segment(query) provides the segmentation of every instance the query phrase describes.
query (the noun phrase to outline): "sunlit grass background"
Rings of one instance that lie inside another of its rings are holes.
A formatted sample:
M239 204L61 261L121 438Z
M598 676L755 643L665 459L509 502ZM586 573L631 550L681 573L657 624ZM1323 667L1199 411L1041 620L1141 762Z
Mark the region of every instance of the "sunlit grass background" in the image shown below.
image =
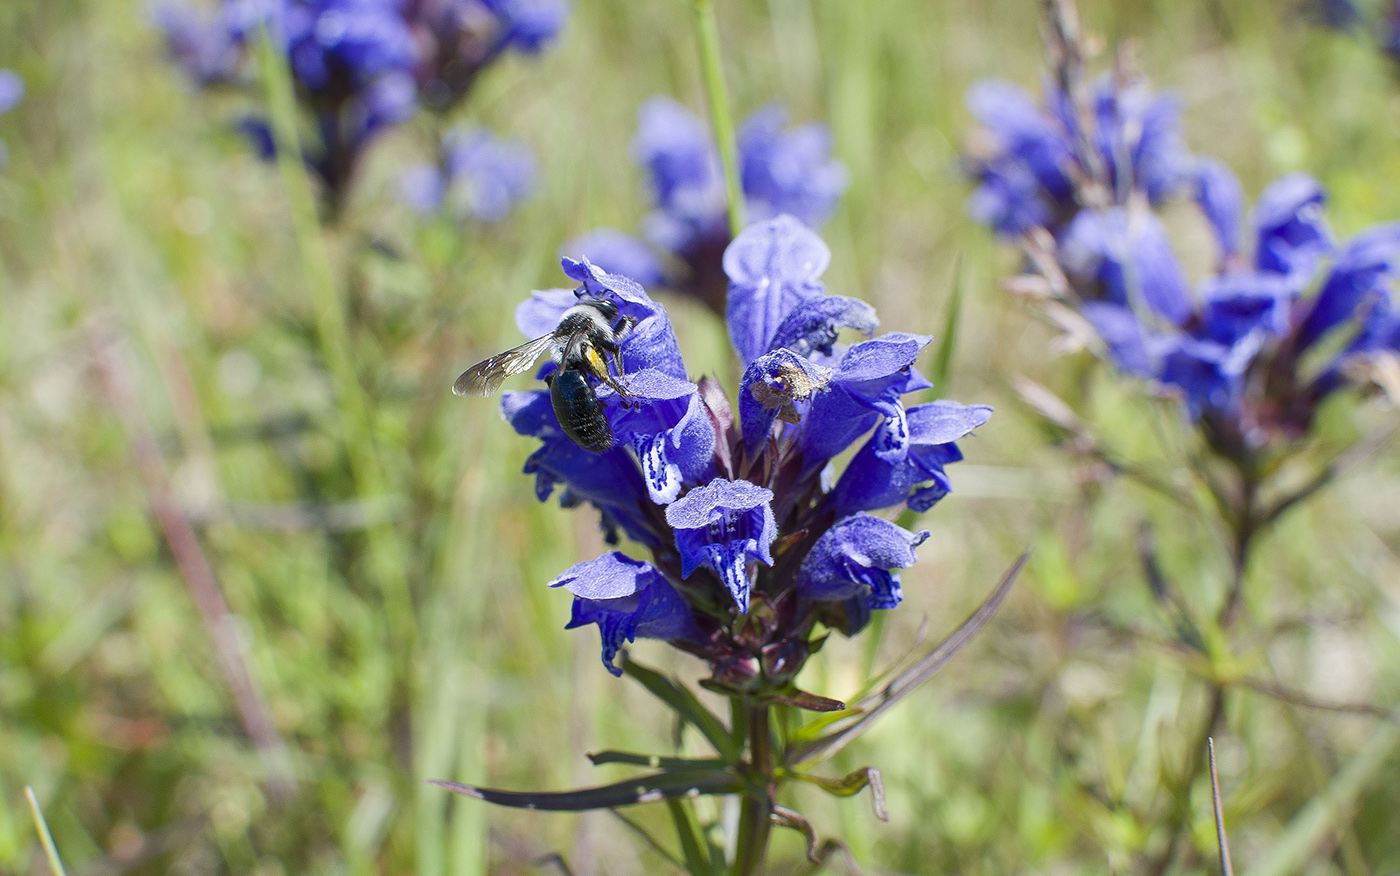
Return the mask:
M342 448L344 424L316 337L304 264L279 173L251 156L230 126L251 104L235 94L195 94L167 61L140 1L14 0L0 5L0 66L21 72L30 90L0 127L11 154L0 183L0 872L45 873L21 789L34 786L71 873L521 873L555 852L577 873L646 873L669 866L616 818L496 811L422 784L430 776L517 788L557 789L620 777L587 765L590 749L671 750L674 730L636 687L601 671L594 630L564 633L570 600L544 583L602 547L592 514L538 504L520 468L533 447L498 419L493 403L447 398L451 377L480 357L518 342L510 313L527 290L562 285L555 252L565 239L602 224L632 231L649 205L629 150L638 104L658 92L703 111L689 2L578 0L561 41L537 60L513 59L485 77L463 117L529 142L542 170L537 196L499 226L458 229L415 219L393 196L398 169L429 154L432 126L420 118L376 147L344 220L323 239L351 318L352 352L371 407L390 495L356 497ZM892 821L876 822L865 799L835 801L807 791L789 801L872 873L1132 873L1169 826L1153 821L1202 702L1200 681L1143 582L1134 542L1140 521L1153 521L1167 570L1193 605L1215 606L1227 576L1226 551L1206 523L1065 455L1007 384L1022 373L1069 396L1126 455L1168 472L1190 449L1169 408L1103 378L1083 353L1051 359L1051 331L997 286L1018 264L965 216L958 153L969 123L961 95L982 76L1040 83L1039 4L1028 0L723 0L718 4L729 86L738 115L780 98L798 120L828 122L852 183L824 236L834 251L828 290L871 300L888 328L940 334L960 258L966 292L952 377L938 395L998 407L951 473L957 491L924 519L933 533L878 644L835 642L807 669L806 688L842 697L911 644L924 621L935 638L964 618L1025 546L1037 549L1028 574L982 639L847 754L842 765L883 770ZM1394 65L1363 42L1310 28L1286 3L1086 2L1083 18L1105 47L1132 37L1142 70L1183 99L1187 143L1234 166L1251 198L1276 174L1306 168L1331 188L1330 218L1343 235L1400 215L1400 91ZM1394 449L1328 490L1264 541L1249 587L1250 622L1237 648L1249 673L1325 699L1393 707L1400 693L1400 457ZM1297 844L1283 872L1381 874L1400 870L1400 764L1378 718L1305 709L1237 691L1219 747L1232 843L1242 872ZM264 763L245 737L203 624L157 529L122 428L90 363L95 336L117 337L180 499L195 521L300 784L290 804L266 796ZM389 520L417 603L416 634L395 623L365 566L365 524ZM735 382L722 325L698 305L668 300L691 370ZM1330 407L1323 429L1339 445L1395 416L1381 401ZM1206 786L1195 785L1185 872L1213 871L1214 835ZM1204 269L1210 251L1202 224L1184 207L1169 218L1184 259ZM1378 751L1341 799L1320 792L1368 744ZM638 652L692 680L700 667L644 642ZM779 836L774 873L800 866L800 840ZM1314 843L1299 815L1311 803L1322 823ZM643 809L630 813L666 839L664 819ZM333 514L337 529L307 517L307 507Z

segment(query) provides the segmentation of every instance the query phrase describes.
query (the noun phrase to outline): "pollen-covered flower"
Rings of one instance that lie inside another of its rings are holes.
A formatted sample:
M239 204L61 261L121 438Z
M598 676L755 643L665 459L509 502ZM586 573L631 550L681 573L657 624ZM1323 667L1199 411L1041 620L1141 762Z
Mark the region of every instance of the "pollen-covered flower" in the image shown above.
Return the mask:
M633 559L615 551L571 569L555 581L575 595L573 627L597 623L603 639L603 661L613 673L617 649L637 637L662 638L709 661L716 682L754 690L783 688L809 655L820 624L850 635L861 630L872 611L894 608L902 597L897 570L911 566L922 537L872 514L900 509L927 510L951 489L944 467L962 458L955 444L987 420L991 409L945 401L904 408L903 395L930 386L912 366L928 337L901 333L875 335L876 313L862 301L828 294L821 279L831 254L819 237L795 217L783 215L750 227L730 244L723 260L730 282L726 309L729 333L744 370L736 405L713 378L694 379L686 370L667 312L634 280L586 261L563 260L575 288L536 292L517 309L517 323L527 337L547 336L580 298L599 299L617 308L616 386L589 378L615 441L599 454L578 446L562 430L547 388L504 394L503 411L513 428L542 442L527 464L541 501L557 493L565 506L593 505L610 542L619 546L624 535L650 559ZM843 474L832 461L859 445ZM561 366L551 362L539 374L548 378Z
M638 113L638 131L632 146L634 157L647 173L655 209L643 219L642 241L617 231L595 232L573 239L563 249L570 255L582 255L607 269L625 273L629 267L657 278L656 284L700 298L717 311L723 311L728 281L721 261L729 241L724 182L717 149L703 120L671 99L658 97L644 103ZM831 156L831 134L825 125L814 123L788 128L788 111L776 104L759 109L744 122L737 134L740 180L750 224L787 214L816 229L829 218L849 181L845 167Z

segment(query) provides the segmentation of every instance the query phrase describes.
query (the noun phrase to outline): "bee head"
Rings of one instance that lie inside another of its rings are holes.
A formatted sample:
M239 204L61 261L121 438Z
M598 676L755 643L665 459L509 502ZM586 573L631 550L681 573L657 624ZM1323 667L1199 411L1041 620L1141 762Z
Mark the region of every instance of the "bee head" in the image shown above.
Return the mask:
M618 307L612 302L604 299L588 296L579 298L579 304L588 306L598 310L610 323L618 318Z

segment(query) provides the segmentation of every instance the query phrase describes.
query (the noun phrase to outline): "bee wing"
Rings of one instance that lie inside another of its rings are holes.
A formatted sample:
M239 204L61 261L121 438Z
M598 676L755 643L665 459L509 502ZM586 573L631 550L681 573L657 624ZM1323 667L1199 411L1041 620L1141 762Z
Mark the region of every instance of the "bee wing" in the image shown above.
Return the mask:
M505 378L528 370L539 357L555 345L554 336L550 334L530 341L523 345L491 357L475 365L460 375L453 385L453 393L458 396L489 396L498 390Z

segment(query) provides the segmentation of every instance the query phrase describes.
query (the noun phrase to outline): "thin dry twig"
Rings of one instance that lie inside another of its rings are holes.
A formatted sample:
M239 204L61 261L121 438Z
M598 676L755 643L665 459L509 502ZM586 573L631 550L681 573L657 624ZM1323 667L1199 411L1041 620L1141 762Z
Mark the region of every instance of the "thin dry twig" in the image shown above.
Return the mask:
M206 627L219 664L247 734L263 758L267 770L266 785L270 794L281 801L290 798L297 790L288 749L273 723L265 699L248 668L244 648L218 581L192 527L171 490L169 476L153 432L145 416L113 330L103 325L90 330L89 343L92 359L105 392L106 400L116 413L126 435L137 473L175 562Z

